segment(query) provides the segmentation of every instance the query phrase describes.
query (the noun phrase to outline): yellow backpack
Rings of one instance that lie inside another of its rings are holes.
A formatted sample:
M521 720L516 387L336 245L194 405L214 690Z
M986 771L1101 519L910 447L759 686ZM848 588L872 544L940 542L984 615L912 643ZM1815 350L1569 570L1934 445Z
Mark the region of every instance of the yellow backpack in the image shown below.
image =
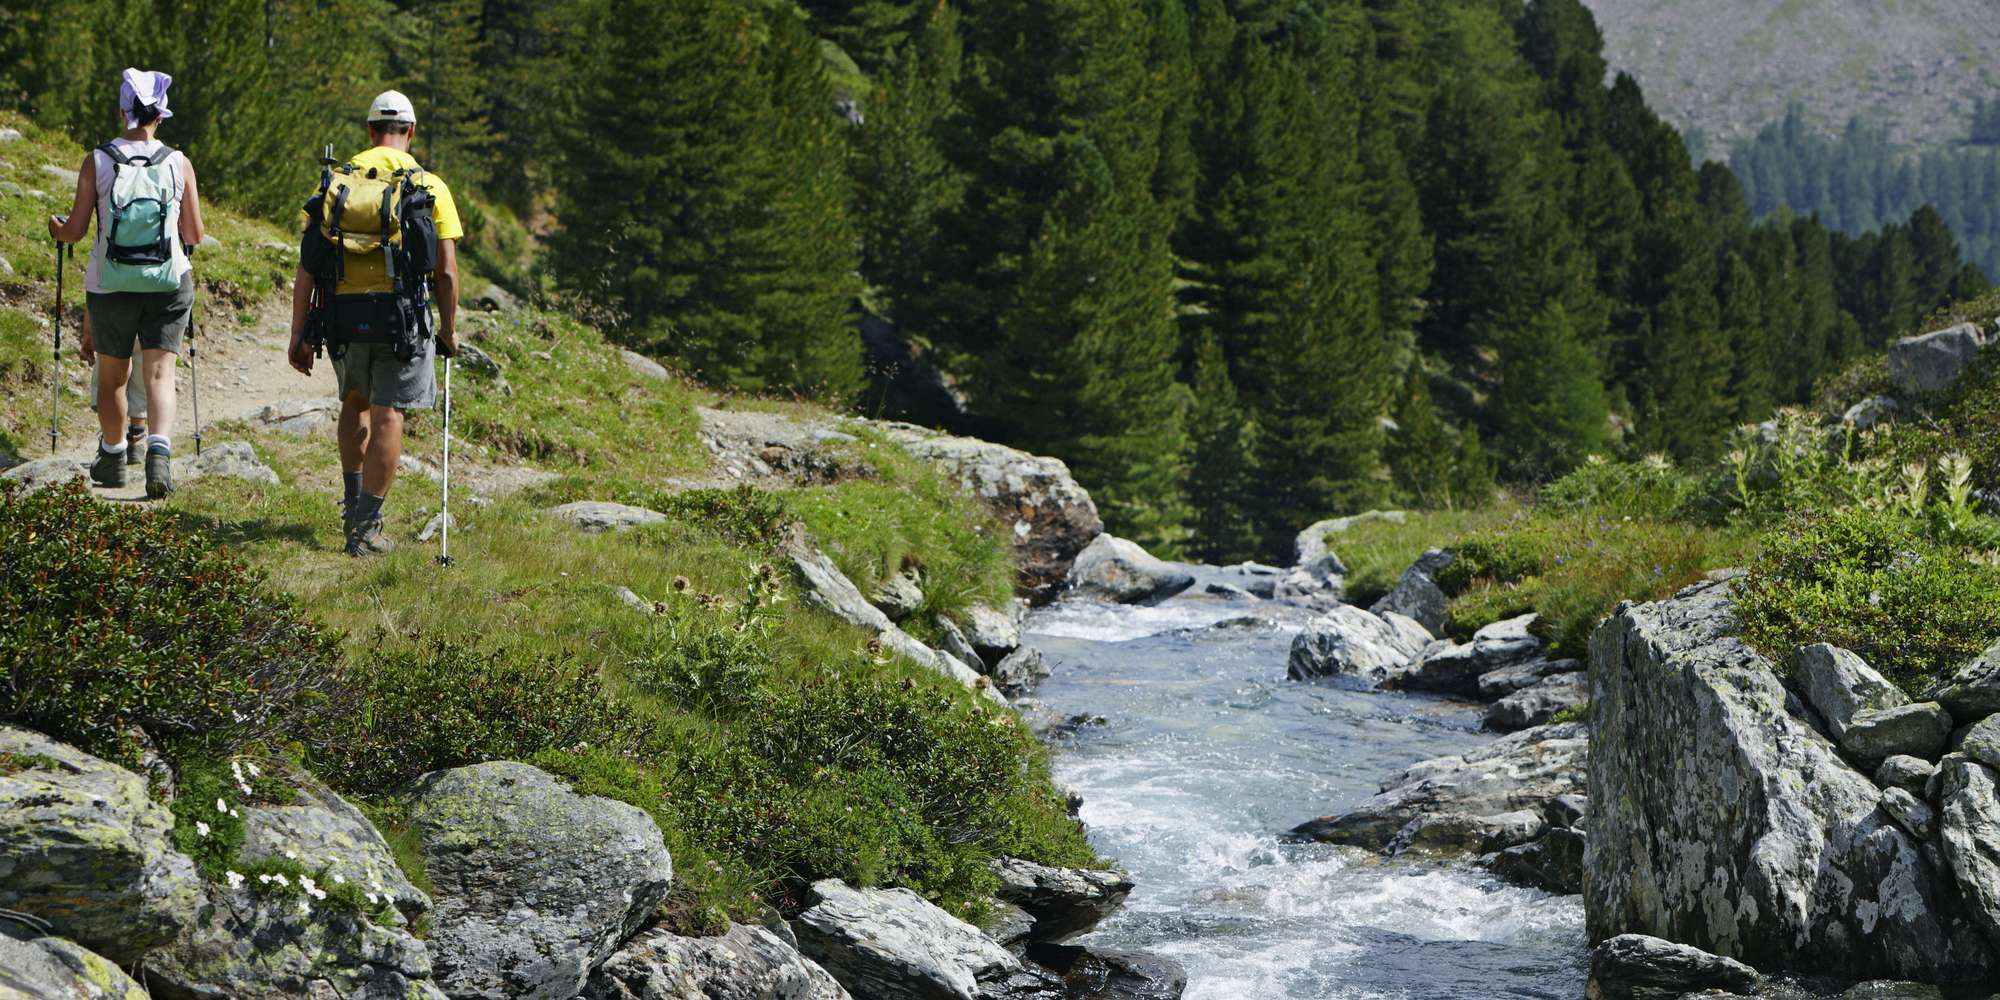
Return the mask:
M308 220L301 248L302 263L315 280L308 336L316 348L325 347L333 357L339 357L348 343L390 344L404 361L415 356L430 333L426 300L438 256L432 194L423 186L420 167L388 171L335 163L329 146L318 192L304 205ZM381 254L391 292L342 292L341 285L350 257Z

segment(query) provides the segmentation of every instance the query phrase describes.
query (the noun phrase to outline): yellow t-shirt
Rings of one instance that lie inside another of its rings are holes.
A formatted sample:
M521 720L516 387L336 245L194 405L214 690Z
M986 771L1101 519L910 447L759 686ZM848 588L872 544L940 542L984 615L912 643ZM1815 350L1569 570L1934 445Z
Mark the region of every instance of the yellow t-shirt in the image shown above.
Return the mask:
M343 276L338 290L341 294L392 291L384 261L380 254L350 255L345 259ZM463 238L463 226L447 183L426 169L418 182L434 197L433 215L439 241ZM371 168L387 172L418 167L417 161L407 153L379 145L351 157L349 164L364 170Z

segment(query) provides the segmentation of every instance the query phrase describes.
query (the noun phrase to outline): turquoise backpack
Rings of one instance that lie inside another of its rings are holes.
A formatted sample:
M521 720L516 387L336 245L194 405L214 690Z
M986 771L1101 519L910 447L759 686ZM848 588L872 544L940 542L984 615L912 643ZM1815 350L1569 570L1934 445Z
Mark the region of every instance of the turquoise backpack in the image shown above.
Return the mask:
M110 200L111 216L108 226L100 219L106 234L106 254L99 273L99 283L106 292L163 292L176 290L179 284L174 274L173 238L167 226L179 171L172 163L173 150L163 144L155 154L127 157L110 143L98 148L114 162L114 176Z

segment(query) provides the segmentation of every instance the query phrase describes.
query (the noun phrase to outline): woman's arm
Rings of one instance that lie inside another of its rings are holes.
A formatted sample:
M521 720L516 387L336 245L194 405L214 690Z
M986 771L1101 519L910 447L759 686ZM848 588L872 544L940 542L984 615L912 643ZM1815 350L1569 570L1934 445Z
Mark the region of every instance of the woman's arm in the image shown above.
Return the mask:
M206 235L202 218L195 169L184 153L181 158L184 189L179 219L180 234L183 245L192 248L202 243Z
M47 226L52 238L68 243L79 243L88 233L96 202L95 153L88 153L84 158L78 170L78 178L71 211L66 219L52 215Z

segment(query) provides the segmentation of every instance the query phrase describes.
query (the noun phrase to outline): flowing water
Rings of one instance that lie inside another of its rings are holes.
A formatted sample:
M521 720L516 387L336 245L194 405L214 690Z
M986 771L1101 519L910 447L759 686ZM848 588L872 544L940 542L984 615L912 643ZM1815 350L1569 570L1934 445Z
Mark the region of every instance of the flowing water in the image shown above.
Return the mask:
M1072 600L1034 613L1027 641L1047 654L1056 673L1036 692L1041 711L1053 717L1102 716L1104 723L1060 728L1052 741L1057 779L1084 797L1082 816L1097 850L1131 870L1138 885L1125 907L1084 942L1171 956L1188 968L1188 1000L1276 1000L1280 998L1455 1000L1518 997L1577 999L1585 977L1582 916L1579 900L1506 885L1467 863L1389 860L1356 849L1284 842L1282 832L1311 817L1342 811L1377 791L1380 779L1420 759L1464 751L1492 738L1479 732L1476 708L1433 699L1286 681L1288 644L1307 613L1276 603L1187 595L1148 609Z

